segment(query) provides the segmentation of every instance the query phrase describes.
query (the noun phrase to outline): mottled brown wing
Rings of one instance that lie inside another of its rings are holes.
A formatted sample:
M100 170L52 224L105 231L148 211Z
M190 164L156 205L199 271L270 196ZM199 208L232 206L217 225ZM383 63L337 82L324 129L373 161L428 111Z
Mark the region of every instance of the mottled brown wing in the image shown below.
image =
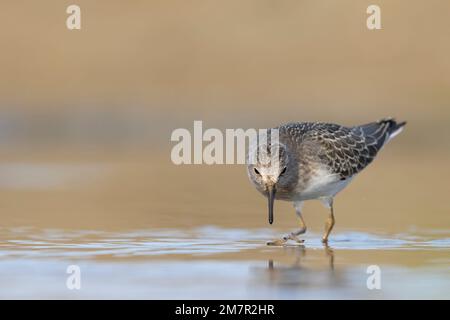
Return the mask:
M405 123L399 124L390 119L380 120L380 121L360 126L350 128L332 124L316 124L313 130L309 130L308 137L318 142L323 146L319 150L319 156L322 161L328 165L333 172L340 175L343 180L350 177L359 172L372 162L378 152L387 141L390 135L402 127Z

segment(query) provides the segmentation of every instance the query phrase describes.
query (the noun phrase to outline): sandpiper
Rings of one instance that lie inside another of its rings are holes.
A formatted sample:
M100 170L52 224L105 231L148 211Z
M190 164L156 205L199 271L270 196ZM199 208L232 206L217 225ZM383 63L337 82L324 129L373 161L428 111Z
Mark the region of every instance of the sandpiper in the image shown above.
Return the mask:
M353 127L345 127L337 124L314 122L306 122L290 123L277 127L278 131L278 142L268 140L265 146L258 145L256 149L250 150L249 157L256 151L258 160L247 165L247 170L249 178L258 191L268 198L269 224L273 223L273 207L275 199L293 202L296 213L299 219L300 229L278 240L268 242L268 245L282 245L289 240L303 242L296 237L306 232L306 228L301 209L304 201L316 199L320 200L330 211L325 227L325 231L322 240L325 244L335 223L333 207L333 200L337 193L347 186L351 180L373 160L382 147L402 130L406 122L397 122L390 117L376 122ZM271 157L270 150L276 143L279 161L275 167L272 161L268 161L262 157ZM261 148L265 148L268 152L261 153Z

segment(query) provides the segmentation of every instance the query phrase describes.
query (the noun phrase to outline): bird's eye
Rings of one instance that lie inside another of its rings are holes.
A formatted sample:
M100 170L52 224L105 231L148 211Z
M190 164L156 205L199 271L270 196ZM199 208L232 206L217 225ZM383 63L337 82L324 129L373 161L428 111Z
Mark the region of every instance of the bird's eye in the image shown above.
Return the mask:
M254 167L254 172L259 175L260 175L260 172L255 168Z
M286 171L287 167L284 167L280 174L280 176L284 174Z

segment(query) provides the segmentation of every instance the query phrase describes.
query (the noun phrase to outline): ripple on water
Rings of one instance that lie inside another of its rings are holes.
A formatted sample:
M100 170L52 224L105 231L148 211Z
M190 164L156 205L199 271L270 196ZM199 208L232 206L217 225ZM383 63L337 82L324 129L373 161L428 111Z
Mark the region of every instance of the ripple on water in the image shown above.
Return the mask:
M118 233L86 230L74 231L68 231L52 229L40 230L29 228L0 229L0 258L17 257L55 257L68 258L75 257L92 258L104 256L126 257L176 255L209 255L265 248L265 242L269 239L279 236L279 231L268 229L232 229L209 226L185 230L175 229L137 230ZM450 249L450 241L449 232L444 231L439 234L420 236L413 234L405 234L389 235L358 232L348 232L335 234L329 244L334 249L363 250L415 250L419 249L436 250ZM314 248L323 248L319 235L310 233L304 237L305 241L305 247Z

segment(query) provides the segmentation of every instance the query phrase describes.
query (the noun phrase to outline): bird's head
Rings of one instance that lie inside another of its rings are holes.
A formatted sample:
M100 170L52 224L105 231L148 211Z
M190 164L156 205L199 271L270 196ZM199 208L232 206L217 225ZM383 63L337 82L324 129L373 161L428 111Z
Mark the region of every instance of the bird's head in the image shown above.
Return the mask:
M251 181L261 193L265 195L268 199L269 223L273 224L273 213L274 201L278 190L286 190L292 183L289 173L293 170L290 165L290 158L289 153L285 145L281 143L272 144L268 143L259 146L249 152L250 158L254 160L247 165L247 169L248 175Z

